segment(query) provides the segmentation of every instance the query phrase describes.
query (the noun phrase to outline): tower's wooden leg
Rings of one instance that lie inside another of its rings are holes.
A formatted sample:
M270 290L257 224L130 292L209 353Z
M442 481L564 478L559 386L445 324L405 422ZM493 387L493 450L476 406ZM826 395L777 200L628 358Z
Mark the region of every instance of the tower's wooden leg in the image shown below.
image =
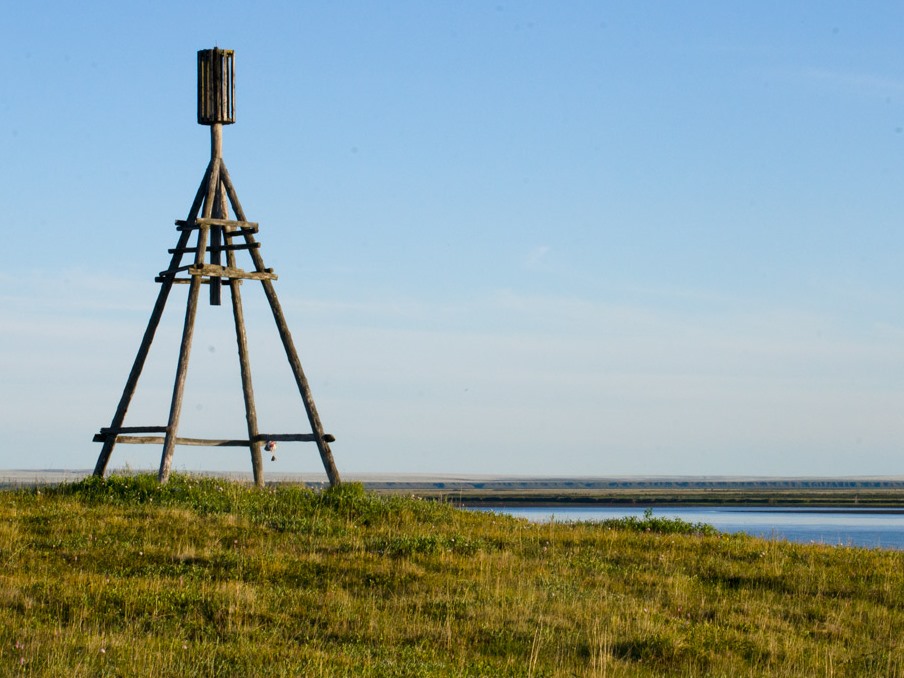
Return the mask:
M190 353L201 281L199 276L194 276L191 282L190 287L183 334L178 362L173 395L167 427L158 478L161 483L165 483L169 477L180 415Z
M181 411L184 388L191 348L201 282L200 276L192 276L189 292L184 326L171 405L158 477L159 482L165 483L169 477ZM203 214L205 218L210 218L216 193L220 180L220 159L216 157L211 160L211 169L206 194ZM195 260L196 265L203 266L207 243L208 229L201 228L198 235L198 247Z
M116 429L121 427L135 391L164 309L172 284L172 280L165 280L162 284L155 305L122 394L120 401L109 428ZM116 440L116 433L110 433L105 439L94 470L94 476L104 477ZM184 247L183 237L179 239L179 247Z
M240 289L241 281L237 279L230 279L229 284L230 289L240 366L242 386L254 481L257 487L264 487L264 473L261 448L261 441L257 439L259 433L258 428L250 362ZM226 219L228 211L225 192L222 185L217 196L217 217ZM227 264L231 269L236 266L234 250L228 250L226 254Z
M262 459L261 442L257 437L259 433L257 422L255 402L252 383L250 363L240 290L240 282L233 278L229 284L231 295L240 365L242 386L250 448L254 481L256 486L264 487L264 472Z
M337 486L341 481L329 445L324 439L324 430L318 414L308 382L304 374L293 340L271 281L267 280L261 280L273 314L287 357L292 369L312 430L316 437L316 443L327 475L331 486ZM256 253L256 249L250 251Z
M324 439L324 430L315 406L308 382L305 376L291 335L271 280L261 280L263 286L300 393L312 430L316 437L316 441L324 468L332 487L340 484L341 480L328 443ZM219 174L238 220L246 222L246 218L224 163ZM259 250L251 248L250 253L257 271L263 271L265 267ZM246 235L246 240L250 243L254 241L252 236Z
M113 430L120 428L124 422L127 411L134 393L166 304L173 282L169 279L161 283L161 287L147 327L125 386L119 403L110 426ZM116 433L108 435L104 442L94 470L94 475L104 477L115 443ZM212 168L209 163L197 192L187 219L191 222L195 220L206 194ZM191 233L185 230L180 235L177 245L177 250L186 247ZM170 263L170 269L178 268L182 255L178 250L173 256Z

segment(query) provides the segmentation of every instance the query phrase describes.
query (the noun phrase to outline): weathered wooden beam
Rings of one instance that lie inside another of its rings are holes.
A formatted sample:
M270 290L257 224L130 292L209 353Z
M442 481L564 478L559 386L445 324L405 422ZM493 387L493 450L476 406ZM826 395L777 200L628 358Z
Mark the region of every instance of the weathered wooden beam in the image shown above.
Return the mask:
M253 443L259 443L268 441L309 442L317 442L317 437L312 434L258 434L252 439L214 439L173 437L174 445L195 446L226 447L248 447ZM165 436L151 436L117 435L116 442L123 444L160 444L165 442ZM326 435L331 441L335 440L332 436Z
M166 433L166 426L131 426L129 427L117 427L119 428L104 427L100 429L100 434L141 433Z
M195 264L188 264L190 265L179 266L162 271L158 274L157 278L164 278L174 276L178 273L187 271ZM176 247L177 252L175 254L181 258L182 253L178 251L179 249L188 249L184 247Z
M262 271L247 272L242 269L207 264L199 267L195 266L188 269L188 273L193 276L203 276L219 278L249 279L260 280L274 280L279 277L269 269Z
M225 228L246 229L256 233L260 224L256 222L251 222L239 220L232 220L224 218L207 218L202 217L192 220L176 220L175 223L178 231L187 230L195 230L201 228L207 228L211 226L221 226Z
M256 437L263 442L270 441L285 442L283 441L294 442L317 442L318 438L315 434L276 434L261 433ZM335 442L335 437L330 434L324 434L323 439L327 442Z
M172 437L173 445L200 446L223 447L249 447L249 441L236 439L230 440L203 439L192 438ZM124 444L157 444L164 443L167 439L161 436L117 436L117 442Z
M221 245L219 249L224 252L242 251L260 248L260 242L255 242L253 243L228 243L224 245ZM233 232L225 232L224 235L228 238L232 237L236 234Z
M258 222L253 222L242 220L232 220L227 218L213 217L208 218L204 217L196 219L196 223L204 225L222 226L227 228L231 227L240 228L248 228L257 231L259 225Z
M210 263L214 266L220 266L222 260L223 232L223 226L214 226L209 229L210 239L210 246L206 249L210 254ZM209 301L212 306L219 306L221 303L221 285L216 283L222 282L220 278L213 276L209 288ZM220 213L219 206L223 198L223 189L221 181L217 186L214 209L218 216L226 217L225 214Z
M228 237L233 237L249 235L255 234L258 232L258 228L256 226L253 228L238 228L230 230L225 230L225 235Z
M255 249L260 248L260 243L257 242L253 243L239 243L233 244L229 243L217 245L212 243L207 248L207 252L211 253ZM190 247L172 248L167 251L170 253L180 253L184 254L197 252L197 246L188 246ZM230 236L234 235L234 233L226 233L225 235ZM217 230L212 230L212 235Z
M171 281L174 284L190 284L193 278L172 278ZM222 286L228 286L230 279L222 278L217 278ZM205 285L211 284L209 279L202 279L200 284ZM164 281L164 278L157 276L154 281L159 283ZM243 280L236 280L236 284L242 284Z

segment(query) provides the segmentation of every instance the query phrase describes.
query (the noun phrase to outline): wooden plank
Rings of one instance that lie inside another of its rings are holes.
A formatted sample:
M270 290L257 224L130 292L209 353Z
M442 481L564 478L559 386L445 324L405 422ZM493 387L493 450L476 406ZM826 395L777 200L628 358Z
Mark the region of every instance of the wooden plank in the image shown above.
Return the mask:
M256 234L258 231L256 224L254 228L239 228L225 231L226 236L229 237L246 236L244 235Z
M247 279L262 280L274 280L278 278L277 274L272 273L272 268L265 271L248 272L241 269L208 264L200 267L192 267L188 269L189 274L193 276L203 276L219 278Z
M233 244L229 243L220 246L220 251L226 252L243 251L245 250L258 249L261 243L255 242L253 243L239 243ZM235 234L228 232L224 234L228 237L231 237ZM207 251L212 251L209 247Z
M164 278L176 275L178 273L188 271L195 264L190 264L188 265L180 266L162 271L158 274L157 278ZM177 252L181 249L187 249L183 247L178 248L174 248L177 250L176 254L181 258L181 252ZM186 233L186 238L188 237Z
M174 278L170 280L174 284L190 284L193 278ZM229 285L230 279L223 278L223 279L218 278L222 286L226 286ZM202 279L200 284L205 285L211 284L209 279ZM158 276L154 281L159 283L164 281L164 279ZM244 281L239 279L235 282L241 285Z
M99 429L101 434L137 433L166 433L166 426L133 426L131 427L125 427L113 428L107 427Z
M192 438L172 437L173 445L198 446L225 447L248 447L250 443L248 440L242 440L236 439L230 440L202 439ZM162 436L117 436L117 442L123 444L159 444L164 443L167 439Z
M207 247L207 252L211 253L255 249L260 247L260 243L256 242L251 244L247 243L227 244L214 245L213 243ZM197 247L189 246L190 247L174 248L168 250L169 253L197 253ZM211 234L216 233L218 229L212 229ZM225 233L227 237L233 235L233 233ZM212 263L215 263L212 259Z
M197 224L206 225L222 226L227 228L231 227L238 228L248 228L257 231L259 225L258 222L250 222L242 219L238 220L232 220L225 218L204 217L196 219Z
M259 443L268 441L291 442L317 442L317 437L312 434L258 434L252 440L246 439L214 439L173 437L174 445L195 446L226 447L248 447L253 443ZM162 444L165 440L165 436L151 436L117 435L116 442L123 444ZM334 440L332 436L326 435L330 438ZM96 438L101 434L96 434Z
M193 222L190 223L183 220L176 220L175 223L177 226L176 230L180 232L197 230L202 227Z
M315 434L272 434L262 433L258 435L258 439L262 442L270 441L285 442L316 442L318 438ZM332 436L326 433L325 437L330 438L330 443L336 439Z
M240 220L232 220L224 218L205 218L201 217L192 221L186 220L175 220L177 230L195 230L201 228L207 228L211 226L221 226L225 228L246 229L256 233L260 224L256 222L251 222Z

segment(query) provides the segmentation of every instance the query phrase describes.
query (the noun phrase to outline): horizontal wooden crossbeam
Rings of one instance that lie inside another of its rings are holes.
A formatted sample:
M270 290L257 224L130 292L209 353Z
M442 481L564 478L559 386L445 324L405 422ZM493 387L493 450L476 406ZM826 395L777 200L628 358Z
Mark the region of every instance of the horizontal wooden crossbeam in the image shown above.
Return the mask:
M175 268L162 271L158 274L157 279L159 281L163 278L174 276L178 273L188 271L194 264L189 264Z
M313 434L273 434L263 433L255 436L254 440L259 442L274 441L303 442L316 442L317 436ZM335 442L335 437L331 434L325 433L322 437L323 441L329 443Z
M188 273L193 276L203 276L223 278L265 280L275 280L279 277L273 273L273 269L266 269L263 271L256 271L250 272L236 268L211 264L206 264L200 267L192 266L188 269Z
M317 436L313 434L258 434L253 440L245 439L209 439L176 437L175 445L225 447L248 447L254 442L280 441L291 442L317 442ZM144 436L124 435L113 433L113 429L104 429L93 437L94 442L104 442L110 437L115 435L115 442L119 444L163 444L165 439L163 436ZM324 434L323 442L331 443L335 441L335 437L330 434ZM127 432L126 427L117 431ZM134 432L146 432L145 428ZM162 427L164 433L166 427Z
M171 278L170 282L174 284L190 284L193 278ZM243 280L242 279L218 279L221 286L228 286L233 280L238 284L242 284ZM155 282L161 283L165 281L167 278L163 276L155 276ZM208 279L202 279L199 284L205 285L209 285L211 281Z
M224 234L226 238L242 237L255 234L258 230L256 226L253 228L241 228L233 230L225 230Z
M231 229L241 229L249 233L257 233L259 225L255 222L250 222L234 220L210 218L197 218L192 222L181 220L176 220L175 223L178 231L195 230L201 228L208 228L212 226L218 226L226 228L227 232Z
M243 250L258 249L261 243L256 242L252 243L245 243L218 245L219 246L211 245L206 248L206 252L217 252ZM180 247L168 249L168 253L172 254L179 253L197 253L198 247Z
M165 426L136 426L132 427L123 427L115 428L105 427L100 429L101 434L139 433L166 433L167 427Z

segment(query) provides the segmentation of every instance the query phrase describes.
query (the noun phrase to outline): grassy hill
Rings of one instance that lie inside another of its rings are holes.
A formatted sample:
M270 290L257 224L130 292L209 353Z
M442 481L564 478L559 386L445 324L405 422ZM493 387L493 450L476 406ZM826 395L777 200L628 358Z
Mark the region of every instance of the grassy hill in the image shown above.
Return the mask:
M0 492L0 675L93 676L739 676L904 676L904 553L837 547L793 545L718 534L707 527L651 517L600 524L532 524L509 517L458 510L447 504L408 497L376 496L353 484L320 493L289 485L260 491L224 481L177 476L161 488L150 475L87 480L57 487Z

